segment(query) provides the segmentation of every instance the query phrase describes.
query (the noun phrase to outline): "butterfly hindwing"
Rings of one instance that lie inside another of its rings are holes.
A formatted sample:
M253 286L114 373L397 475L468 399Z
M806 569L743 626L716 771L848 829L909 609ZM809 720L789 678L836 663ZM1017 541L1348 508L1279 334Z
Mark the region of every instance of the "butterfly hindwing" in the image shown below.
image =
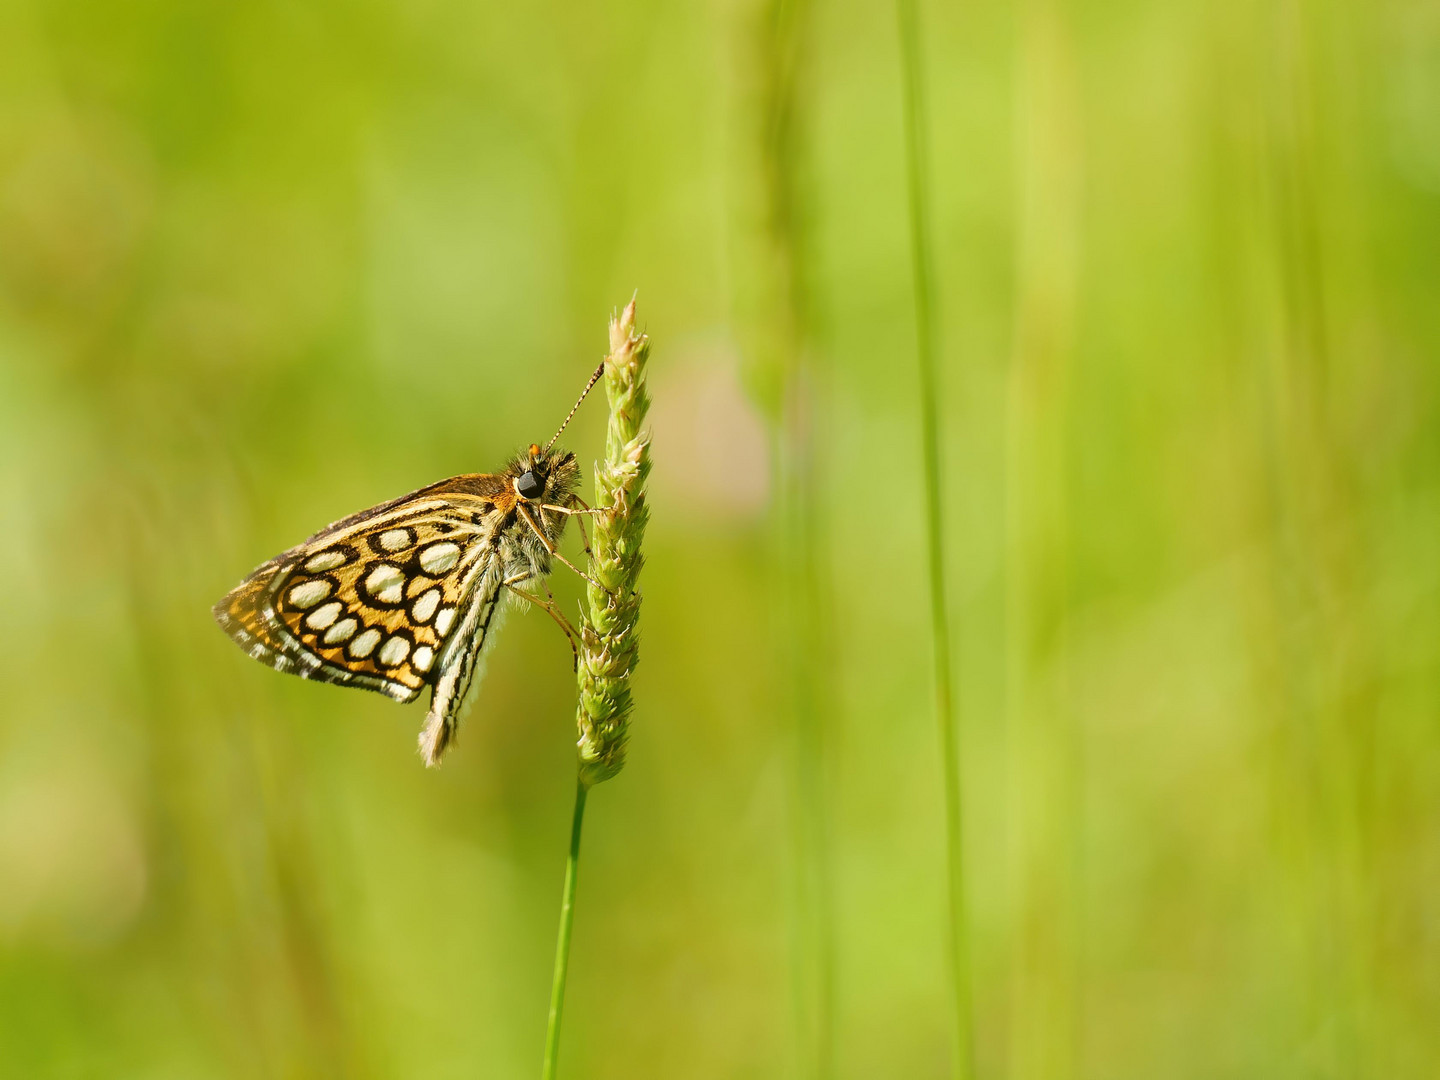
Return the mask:
M493 579L499 530L513 503L500 476L478 474L453 478L339 521L260 567L214 607L219 624L252 656L280 670L323 681L375 690L404 703L413 700L424 686L438 683L447 645L457 645L466 613L473 608L475 583Z

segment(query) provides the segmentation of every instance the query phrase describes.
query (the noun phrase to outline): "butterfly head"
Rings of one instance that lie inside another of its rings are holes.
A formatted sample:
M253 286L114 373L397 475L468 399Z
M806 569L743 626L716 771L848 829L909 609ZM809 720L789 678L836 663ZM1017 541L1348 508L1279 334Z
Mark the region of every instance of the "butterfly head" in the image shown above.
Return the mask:
M512 464L509 470L512 488L519 499L525 502L554 504L563 500L575 491L579 478L579 472L574 453L553 447L543 450L536 444L532 444Z
M543 449L537 444L532 444L512 463L509 473L514 492L521 501L555 505L566 503L579 484L579 471L574 454L555 448L555 444L593 387L605 371L603 360L590 377L575 404L556 433Z

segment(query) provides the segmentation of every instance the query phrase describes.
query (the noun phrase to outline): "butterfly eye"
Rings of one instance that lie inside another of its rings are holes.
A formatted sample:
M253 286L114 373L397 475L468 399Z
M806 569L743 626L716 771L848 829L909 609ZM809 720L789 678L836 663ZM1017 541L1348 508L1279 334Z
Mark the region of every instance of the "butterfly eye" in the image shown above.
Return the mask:
M540 479L533 470L527 470L517 479L515 485L517 493L526 500L533 500L539 498L543 491L543 485Z

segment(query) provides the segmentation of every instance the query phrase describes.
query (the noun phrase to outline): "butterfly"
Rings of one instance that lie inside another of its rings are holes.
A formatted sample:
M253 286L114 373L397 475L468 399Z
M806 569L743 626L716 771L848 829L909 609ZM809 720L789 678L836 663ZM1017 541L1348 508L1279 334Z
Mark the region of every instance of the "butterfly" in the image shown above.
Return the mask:
M258 567L212 608L221 628L254 659L304 678L380 692L405 704L430 686L430 708L418 740L426 766L436 766L452 741L484 653L508 600L539 606L558 622L576 651L576 632L551 598L537 596L556 559L598 586L556 549L569 518L594 513L576 493L581 474L574 453L553 446L605 368L599 366L566 419L545 449L534 443L497 472L454 476L339 520Z

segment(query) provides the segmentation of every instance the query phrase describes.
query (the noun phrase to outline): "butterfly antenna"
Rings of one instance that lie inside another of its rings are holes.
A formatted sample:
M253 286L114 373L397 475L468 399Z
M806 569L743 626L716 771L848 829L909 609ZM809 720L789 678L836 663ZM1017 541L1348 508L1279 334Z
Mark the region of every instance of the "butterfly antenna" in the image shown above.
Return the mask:
M604 361L602 361L588 380L578 399L553 437L545 447L544 452L548 453L550 449L558 439L576 413L590 391L603 374L604 370Z

